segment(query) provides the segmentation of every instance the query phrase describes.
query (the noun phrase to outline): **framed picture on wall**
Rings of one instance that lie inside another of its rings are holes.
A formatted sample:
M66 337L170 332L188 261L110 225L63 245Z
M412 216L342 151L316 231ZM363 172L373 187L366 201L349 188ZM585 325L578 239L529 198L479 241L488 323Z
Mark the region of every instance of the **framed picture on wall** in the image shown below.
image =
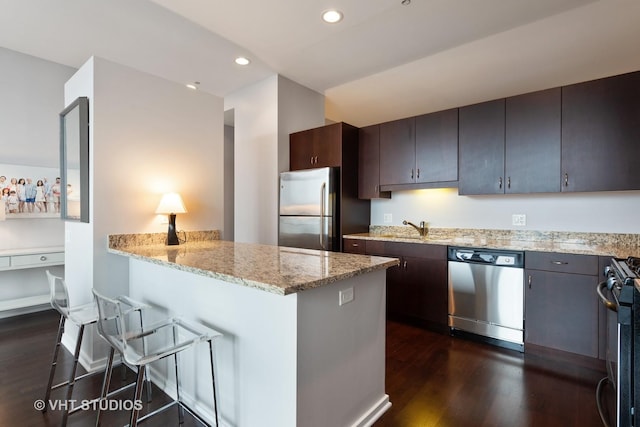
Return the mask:
M59 169L44 167L7 164L0 164L0 191L2 203L0 207L0 219L51 218L61 217L61 179Z

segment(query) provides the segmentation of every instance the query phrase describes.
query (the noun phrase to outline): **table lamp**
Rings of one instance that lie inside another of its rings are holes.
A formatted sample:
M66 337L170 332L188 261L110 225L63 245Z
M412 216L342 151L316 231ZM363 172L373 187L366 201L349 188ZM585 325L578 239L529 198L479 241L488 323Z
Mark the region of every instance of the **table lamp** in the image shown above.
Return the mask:
M155 212L157 214L168 214L169 222L167 240L167 245L179 245L179 241L176 232L176 226L175 222L177 213L187 213L185 206L179 194L175 193L165 193L163 196Z

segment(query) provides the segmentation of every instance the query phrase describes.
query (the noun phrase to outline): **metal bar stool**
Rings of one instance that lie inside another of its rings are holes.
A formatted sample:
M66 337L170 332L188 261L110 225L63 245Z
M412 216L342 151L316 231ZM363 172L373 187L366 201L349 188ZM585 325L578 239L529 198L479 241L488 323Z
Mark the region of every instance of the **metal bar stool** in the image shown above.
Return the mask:
M179 407L178 415L180 424L184 422L184 410L188 411L199 421L206 425L210 425L180 400L180 388L178 364L178 353L201 343L208 342L213 390L213 405L216 427L218 423L218 410L215 378L213 340L223 335L219 332L197 323L180 318L170 318L151 325L145 325L145 331L133 329L120 301L103 296L94 289L93 291L99 312L98 325L99 334L110 344L111 348L103 385L102 398L106 398L106 392L110 380L113 356L116 351L120 352L128 364L138 367L138 375L136 383L135 402L139 401L142 393L143 374L146 370L146 366L153 362L170 356L174 356L174 362L176 379L177 399L139 418L140 405L132 405L129 427L135 427L140 422L175 405ZM99 409L96 426L100 425L102 413Z
M78 306L70 306L67 286L63 278L53 275L48 269L46 272L50 287L50 305L60 313L60 318L56 341L44 401L43 414L48 410L51 392L67 385L66 400L62 420L62 426L66 425L69 415L80 409L79 407L71 409L68 405L72 398L75 381L101 373L103 371L95 371L76 376L77 368L85 327L98 321L98 311L94 301ZM72 368L68 380L53 385L61 342L64 331L65 324L68 319L79 327L74 354ZM117 299L131 311L137 311L140 315L140 320L142 328L142 311L143 305L126 297L121 296ZM147 398L151 400L150 387L150 381L148 381ZM132 387L134 383L122 387L124 388Z

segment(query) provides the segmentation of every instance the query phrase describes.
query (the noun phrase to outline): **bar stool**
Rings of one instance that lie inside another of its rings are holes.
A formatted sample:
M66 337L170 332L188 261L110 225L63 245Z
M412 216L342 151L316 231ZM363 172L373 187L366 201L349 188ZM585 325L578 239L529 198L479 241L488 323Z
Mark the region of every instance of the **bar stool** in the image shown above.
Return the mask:
M140 405L132 405L129 427L135 427L140 422L173 406L178 404L180 425L184 420L184 410L188 411L203 424L210 425L180 400L180 387L178 367L178 353L201 343L208 342L212 380L214 413L216 426L218 426L218 409L216 391L214 363L213 340L222 336L220 332L196 323L180 318L170 318L151 325L146 325L144 331L133 330L120 301L103 296L94 289L93 292L98 309L99 315L97 324L99 333L111 347L103 385L102 396L104 400L109 384L112 367L112 362L115 351L120 352L127 363L138 367L138 373L134 398L136 402L140 400L142 390L143 374L147 365L158 360L173 356L175 369L177 396L175 400L139 418ZM102 413L99 409L96 426L100 425Z
M48 410L50 397L52 391L67 385L66 397L62 420L62 426L66 425L69 415L80 408L70 409L68 405L71 401L75 381L101 373L101 371L91 372L76 376L77 368L85 327L98 321L98 311L94 301L78 306L70 307L68 289L63 278L53 275L48 269L46 273L50 287L50 302L52 307L59 312L60 318L56 341L44 401L43 414ZM69 379L53 386L58 356L65 325L67 319L79 327L73 359L73 363ZM131 311L137 311L140 315L140 322L142 322L142 309L144 305L126 297L122 296L117 299ZM150 382L148 382L148 401L151 397L150 390ZM135 383L122 387L127 389Z

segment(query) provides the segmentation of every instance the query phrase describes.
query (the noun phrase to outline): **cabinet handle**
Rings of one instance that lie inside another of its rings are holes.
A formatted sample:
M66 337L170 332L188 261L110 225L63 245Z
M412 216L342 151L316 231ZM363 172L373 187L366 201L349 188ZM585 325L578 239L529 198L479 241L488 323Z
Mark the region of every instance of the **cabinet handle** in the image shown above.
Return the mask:
M414 170L412 167L411 171L411 175L410 177L413 181L414 177Z
M356 243L353 243L352 246L353 247L357 247L360 246Z
M528 275L528 288L531 289L532 285L532 276L530 275Z
M315 156L315 160L314 161L316 165L318 162L318 156Z
M510 175L507 179L507 188L510 189L511 184Z
M374 193L377 193L378 191L378 185L375 185L374 188Z
M501 177L500 176L498 181L499 183L499 188L502 189L503 183L503 178Z
M47 257L43 255L43 256L40 257L41 262L42 261L46 261L47 259Z
M313 156L311 156L310 159L310 164L313 165Z
M551 261L552 264L559 265L566 265L570 264L568 262L556 261Z
M565 173L564 176L564 186L567 187L568 187L568 173Z
M420 177L420 170L418 167L417 172L417 179L421 178Z
M406 259L403 263L403 268L406 269L407 267L407 263Z

